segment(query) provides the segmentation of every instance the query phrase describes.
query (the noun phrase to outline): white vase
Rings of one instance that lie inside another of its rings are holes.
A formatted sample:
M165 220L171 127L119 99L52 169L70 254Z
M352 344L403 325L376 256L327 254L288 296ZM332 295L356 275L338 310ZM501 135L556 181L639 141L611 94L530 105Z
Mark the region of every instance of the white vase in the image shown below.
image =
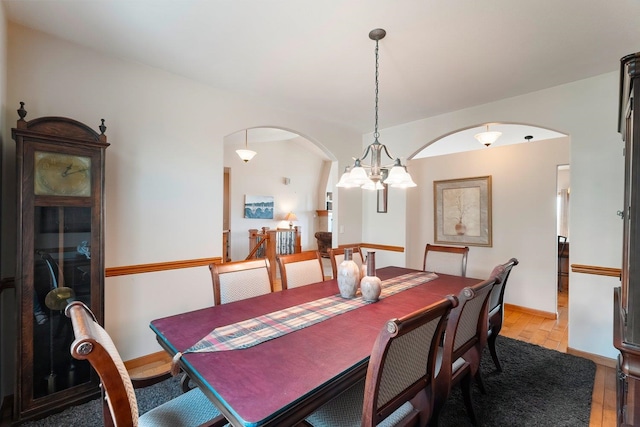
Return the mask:
M381 279L375 275L375 252L369 250L367 257L367 275L362 278L360 282L360 285L362 296L365 301L372 302L378 301L381 293Z
M344 260L338 265L337 272L337 280L341 296L345 298L355 298L360 280L360 270L356 262L352 260L352 249L349 248L344 250Z

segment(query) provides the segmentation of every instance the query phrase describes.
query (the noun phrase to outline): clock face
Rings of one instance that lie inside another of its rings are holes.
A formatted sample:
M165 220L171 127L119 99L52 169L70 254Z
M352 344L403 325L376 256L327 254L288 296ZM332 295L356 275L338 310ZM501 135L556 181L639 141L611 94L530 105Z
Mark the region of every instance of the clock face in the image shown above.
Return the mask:
M82 156L47 152L43 152L35 151L35 165L34 190L36 195L78 196L83 197L87 197L91 195L91 158Z

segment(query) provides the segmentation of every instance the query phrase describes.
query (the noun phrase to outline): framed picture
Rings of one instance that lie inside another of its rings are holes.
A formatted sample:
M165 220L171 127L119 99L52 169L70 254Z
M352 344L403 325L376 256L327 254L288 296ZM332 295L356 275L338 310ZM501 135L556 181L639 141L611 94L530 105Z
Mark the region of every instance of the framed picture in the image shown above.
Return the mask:
M254 219L274 219L274 196L255 196L245 195L244 217Z
M434 181L434 242L438 243L492 247L491 176L478 177L438 181Z
M387 213L388 190L388 185L386 184L382 184L384 188L381 189L376 191L377 193L377 212L380 213Z

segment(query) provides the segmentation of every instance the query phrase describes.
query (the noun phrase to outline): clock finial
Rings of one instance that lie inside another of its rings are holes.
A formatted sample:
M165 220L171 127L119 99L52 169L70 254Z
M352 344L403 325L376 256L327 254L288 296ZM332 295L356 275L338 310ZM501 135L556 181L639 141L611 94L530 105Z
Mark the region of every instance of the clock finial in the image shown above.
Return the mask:
M19 115L20 119L20 120L24 120L24 119L26 116L27 112L24 108L24 102L20 102L20 107L17 111Z
M107 128L104 123L105 121L105 119L101 119L101 126L100 124L99 128L101 131L101 135L105 135L104 134Z

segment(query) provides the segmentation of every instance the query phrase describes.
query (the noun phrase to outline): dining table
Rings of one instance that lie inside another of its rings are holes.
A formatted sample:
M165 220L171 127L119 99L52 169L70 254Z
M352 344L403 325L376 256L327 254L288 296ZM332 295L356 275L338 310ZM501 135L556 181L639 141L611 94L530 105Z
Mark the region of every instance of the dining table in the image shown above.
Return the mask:
M440 300L449 294L458 295L463 288L477 284L481 279L441 274L431 274L402 267L385 267L377 270L376 275L385 282L412 277L414 284L410 287L371 303L360 303L357 307L336 315L332 315L300 329L288 330L276 337L245 348L195 352L187 351L213 331L242 322L328 298L340 298L337 280L333 279L317 283L153 320L150 325L162 347L175 358L180 367L234 426L295 426L322 405L365 377L369 359L374 343L382 328L388 320L401 317ZM243 338L237 332L233 339Z

